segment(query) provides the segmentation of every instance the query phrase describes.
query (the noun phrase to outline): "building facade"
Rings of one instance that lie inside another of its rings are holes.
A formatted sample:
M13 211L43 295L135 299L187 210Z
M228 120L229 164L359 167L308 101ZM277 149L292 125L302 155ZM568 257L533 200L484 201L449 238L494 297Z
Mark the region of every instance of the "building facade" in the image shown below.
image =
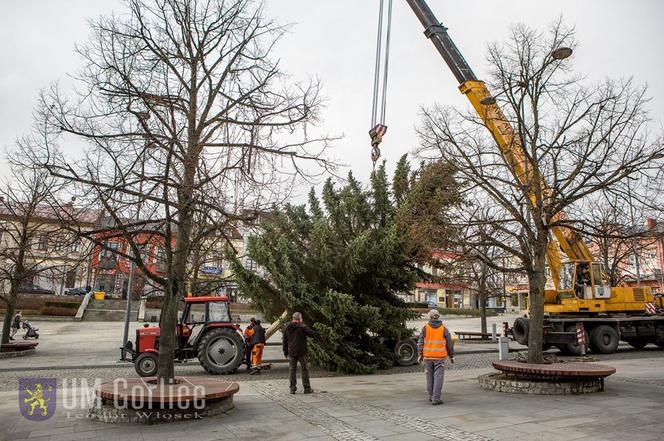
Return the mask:
M39 204L29 216L23 216L20 207L9 206L4 201L0 206L0 248L4 257L0 259L0 266L13 265L13 259L7 258L12 253L18 253L20 249L24 249L26 263L31 269L32 274L23 283L24 287L39 288L57 295L63 295L68 289L91 286L92 276L90 262L91 244L76 233L92 229L97 220L99 211L75 207L70 203L57 208ZM29 243L23 245L17 242L21 229L28 231ZM0 292L8 293L9 282L5 280L0 283ZM25 219L27 224L23 225Z

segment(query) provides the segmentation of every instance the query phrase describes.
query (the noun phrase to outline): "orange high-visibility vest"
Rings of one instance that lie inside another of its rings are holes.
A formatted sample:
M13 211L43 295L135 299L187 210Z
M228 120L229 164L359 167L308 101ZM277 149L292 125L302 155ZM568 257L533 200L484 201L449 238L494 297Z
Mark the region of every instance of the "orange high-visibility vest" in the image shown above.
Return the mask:
M442 325L437 328L433 328L428 322L425 326L425 333L423 349L423 358L428 359L443 359L447 357L446 340L444 336L444 326Z

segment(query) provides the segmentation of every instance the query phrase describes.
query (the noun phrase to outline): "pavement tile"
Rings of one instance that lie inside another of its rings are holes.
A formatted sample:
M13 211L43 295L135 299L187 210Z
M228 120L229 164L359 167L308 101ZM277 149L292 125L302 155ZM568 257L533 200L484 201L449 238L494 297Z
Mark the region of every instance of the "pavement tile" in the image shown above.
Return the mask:
M57 427L46 428L42 428L30 431L29 438L34 438L48 435L49 436L53 436L63 434L69 434L74 432L75 428L73 422L70 426L55 428ZM27 422L29 428L32 425L38 426L40 423L33 423Z
M543 432L546 432L548 428L538 423L521 423L523 424L518 424L510 426L513 429L520 432L530 434L535 434Z
M506 427L501 428L491 429L488 430L475 432L477 434L492 439L499 441L506 440L513 440L524 434L522 432L516 431L510 428Z

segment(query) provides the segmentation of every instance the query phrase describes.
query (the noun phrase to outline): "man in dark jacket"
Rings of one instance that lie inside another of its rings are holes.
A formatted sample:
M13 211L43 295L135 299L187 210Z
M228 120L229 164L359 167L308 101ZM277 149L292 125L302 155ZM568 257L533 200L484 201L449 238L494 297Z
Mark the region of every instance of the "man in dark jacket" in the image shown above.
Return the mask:
M287 325L283 332L283 348L284 356L289 359L290 389L291 394L295 394L297 387L297 381L296 374L298 361L300 365L302 373L302 381L304 389L304 393L308 394L313 392L310 384L307 359L307 337L315 337L316 332L302 323L302 314L296 311L292 317L292 322Z
M252 364L256 369L260 369L262 361L262 356L264 348L266 341L266 330L262 326L260 320L256 320L253 330L254 330L253 334L251 338L252 356Z

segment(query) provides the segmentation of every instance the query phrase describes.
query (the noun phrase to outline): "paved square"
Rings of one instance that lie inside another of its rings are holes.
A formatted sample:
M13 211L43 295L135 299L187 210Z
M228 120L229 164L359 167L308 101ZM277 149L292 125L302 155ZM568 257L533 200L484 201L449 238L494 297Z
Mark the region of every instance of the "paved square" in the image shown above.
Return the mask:
M236 408L227 415L207 419L149 426L136 424L118 425L95 422L85 419L85 410L68 412L60 406L53 418L41 423L30 422L20 415L17 402L16 373L3 372L0 396L0 440L76 440L93 439L116 440L243 440L424 440L434 439L455 440L656 440L664 438L664 425L661 421L661 410L664 405L664 352L652 351L619 354L602 361L617 368L617 374L606 380L606 392L581 396L532 396L503 394L479 389L476 378L491 369L470 367L447 371L442 406L431 406L427 399L423 375L417 371L390 375L317 377L312 380L317 393L289 395L286 380L277 376L240 380L241 389L235 398ZM90 378L105 371L101 369L97 371L49 371L60 379L83 374ZM45 370L33 373L41 376Z

